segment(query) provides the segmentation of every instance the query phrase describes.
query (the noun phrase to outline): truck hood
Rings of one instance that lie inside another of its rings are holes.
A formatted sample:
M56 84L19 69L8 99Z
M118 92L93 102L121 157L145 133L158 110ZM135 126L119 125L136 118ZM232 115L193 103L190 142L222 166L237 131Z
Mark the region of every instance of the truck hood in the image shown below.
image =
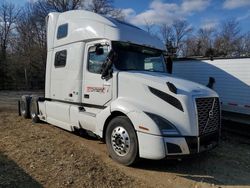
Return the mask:
M122 76L129 77L130 80L137 81L141 82L141 83L146 85L160 90L165 91L168 89L167 82L170 82L176 86L178 95L179 94L197 96L201 95L202 96L213 96L217 97L218 96L216 92L200 84L190 81L175 77L170 74L157 72L141 71L127 71L125 72L119 72L119 75Z

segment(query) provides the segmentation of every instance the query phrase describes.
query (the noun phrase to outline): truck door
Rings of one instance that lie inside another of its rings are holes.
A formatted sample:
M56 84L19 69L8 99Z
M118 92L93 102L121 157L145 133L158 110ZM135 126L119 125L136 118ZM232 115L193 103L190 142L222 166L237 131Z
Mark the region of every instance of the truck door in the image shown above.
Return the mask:
M105 80L101 79L101 75L100 70L101 72L102 65L106 59L111 47L109 42L105 40L99 40L101 41L90 42L86 44L84 59L83 84L83 94L82 98L84 104L103 106L109 102L112 98L112 78L108 80ZM96 48L99 48L98 53L96 49Z

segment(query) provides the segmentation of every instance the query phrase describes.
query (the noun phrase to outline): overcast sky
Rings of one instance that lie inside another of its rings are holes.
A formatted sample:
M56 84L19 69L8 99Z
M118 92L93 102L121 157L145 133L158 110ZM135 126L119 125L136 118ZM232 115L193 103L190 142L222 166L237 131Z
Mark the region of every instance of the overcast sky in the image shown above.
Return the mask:
M123 12L126 16L127 21L138 26L144 27L145 22L152 23L160 24L164 23L171 24L174 19L184 19L188 21L192 26L196 28L207 27L219 27L220 22L227 19L234 18L238 20L243 31L243 32L250 31L250 0L114 0L115 7L123 9ZM29 0L12 0L15 4L22 5Z

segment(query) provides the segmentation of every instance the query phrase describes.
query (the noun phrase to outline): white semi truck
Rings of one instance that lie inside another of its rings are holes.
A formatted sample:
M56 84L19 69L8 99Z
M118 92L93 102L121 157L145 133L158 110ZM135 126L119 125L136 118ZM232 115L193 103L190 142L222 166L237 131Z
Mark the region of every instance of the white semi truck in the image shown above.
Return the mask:
M132 165L138 158L155 159L162 159L170 156L179 157L183 155L196 154L214 148L218 144L220 132L220 104L218 96L214 91L204 86L168 75L163 54L164 46L158 39L151 36L146 32L132 25L87 11L78 10L61 13L50 13L47 18L47 57L46 78L45 97L23 95L20 101L20 112L24 118L32 117L33 122L43 121L69 131L84 130L93 133L105 142L110 156L115 160L125 165Z

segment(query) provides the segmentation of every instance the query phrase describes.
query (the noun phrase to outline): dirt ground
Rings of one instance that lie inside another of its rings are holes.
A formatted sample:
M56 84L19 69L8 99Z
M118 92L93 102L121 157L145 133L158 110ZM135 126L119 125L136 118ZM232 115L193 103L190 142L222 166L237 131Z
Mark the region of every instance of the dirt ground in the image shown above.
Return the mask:
M245 137L226 132L222 132L222 138L220 146L216 149L202 155L184 159L180 161L176 160L162 160L158 161L142 160L134 167L125 167L114 162L108 157L105 144L98 140L87 136L79 136L44 123L36 124L32 124L30 119L23 119L17 115L16 108L16 101L20 95L29 93L31 92L16 92L0 91L0 187L186 187L193 187L197 188L204 187L250 187L250 138Z

